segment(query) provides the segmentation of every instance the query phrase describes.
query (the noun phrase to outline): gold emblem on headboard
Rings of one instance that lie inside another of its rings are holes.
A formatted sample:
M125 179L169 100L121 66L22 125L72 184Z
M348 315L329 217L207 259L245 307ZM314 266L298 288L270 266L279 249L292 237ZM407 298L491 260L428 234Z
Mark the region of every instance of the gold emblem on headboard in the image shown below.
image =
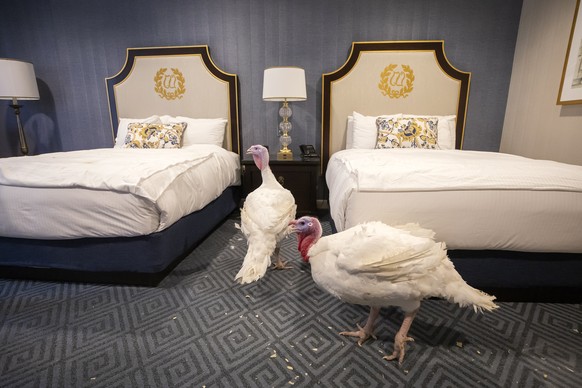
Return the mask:
M378 86L384 96L391 98L405 98L413 91L414 73L410 66L402 64L401 65L391 64L380 73L381 80Z
M168 100L172 100L182 98L182 97L186 91L185 84L185 79L182 73L176 68L170 68L170 72L167 72L168 68L160 68L154 78L155 86L154 90L160 97Z

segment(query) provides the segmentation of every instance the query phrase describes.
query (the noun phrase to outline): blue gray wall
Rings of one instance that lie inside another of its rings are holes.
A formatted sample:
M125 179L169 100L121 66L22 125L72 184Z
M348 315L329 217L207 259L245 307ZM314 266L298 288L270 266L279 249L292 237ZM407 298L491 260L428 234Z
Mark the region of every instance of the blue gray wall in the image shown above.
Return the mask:
M40 101L25 101L22 114L32 154L113 146L104 78L117 73L125 62L126 47L208 44L215 63L226 72L238 74L240 81L243 148L257 142L277 148L278 103L262 101L262 78L265 67L293 65L306 69L308 100L293 104L293 149L298 151L298 144L307 143L319 145L321 121L321 75L339 68L346 60L352 41L444 39L446 53L452 64L460 70L472 72L472 77L464 149L497 151L499 147L521 9L522 0L251 0L114 0L32 0L14 1L0 0L0 56L30 61L34 64L41 95ZM7 101L0 101L0 156L18 155L19 146L14 115Z

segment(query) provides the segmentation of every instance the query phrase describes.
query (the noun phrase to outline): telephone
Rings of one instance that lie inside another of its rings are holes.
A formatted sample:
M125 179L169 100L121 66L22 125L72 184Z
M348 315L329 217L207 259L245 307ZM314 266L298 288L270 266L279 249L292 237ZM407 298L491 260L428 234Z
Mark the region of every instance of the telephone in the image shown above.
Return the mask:
M314 146L312 145L301 145L299 146L301 151L302 157L307 158L319 158L319 156L315 150Z

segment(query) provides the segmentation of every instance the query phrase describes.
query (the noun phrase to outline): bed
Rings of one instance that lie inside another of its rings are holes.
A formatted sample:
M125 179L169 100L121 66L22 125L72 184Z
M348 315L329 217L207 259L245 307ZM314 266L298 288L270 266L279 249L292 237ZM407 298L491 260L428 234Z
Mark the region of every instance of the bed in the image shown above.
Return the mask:
M237 76L220 70L212 61L207 46L128 48L125 65L117 75L106 79L113 145L109 148L52 153L27 157L5 158L0 163L0 277L146 285L156 285L201 241L238 207L240 199L240 150Z
M462 149L471 75L452 66L445 55L443 41L409 41L403 42L355 42L346 63L338 70L322 75L322 168L327 184L330 211L335 229L340 231L365 221L378 220L394 225L410 222L416 222L436 232L436 238L446 243L455 266L471 285L517 297L542 299L550 294L580 301L582 285L582 167L549 161L535 160L507 154Z

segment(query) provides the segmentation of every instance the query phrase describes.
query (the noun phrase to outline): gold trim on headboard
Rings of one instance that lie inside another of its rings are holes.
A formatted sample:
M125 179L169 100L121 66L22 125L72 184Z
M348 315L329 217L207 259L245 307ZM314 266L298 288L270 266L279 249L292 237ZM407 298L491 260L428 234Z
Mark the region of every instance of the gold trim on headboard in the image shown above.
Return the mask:
M115 75L106 79L108 102L113 138L117 129L117 125L119 117L147 117L153 114L161 115L182 116L197 118L227 118L224 147L240 154L241 141L240 141L238 76L225 72L217 67L210 56L208 46L183 46L127 48L124 67ZM135 74L139 65L140 73Z
M444 52L444 40L435 41L401 41L353 42L348 58L339 69L322 75L322 131L321 136L322 173L324 173L329 157L335 152L345 147L346 125L347 117L354 111L369 115L375 115L396 113L446 115L457 115L456 148L462 148L470 82L470 73L458 70L450 62Z

